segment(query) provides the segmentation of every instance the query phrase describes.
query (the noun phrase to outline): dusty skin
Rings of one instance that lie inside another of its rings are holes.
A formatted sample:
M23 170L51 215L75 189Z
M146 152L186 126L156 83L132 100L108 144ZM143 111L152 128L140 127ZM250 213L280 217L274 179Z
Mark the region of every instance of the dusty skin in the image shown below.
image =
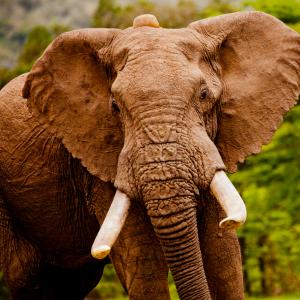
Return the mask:
M219 222L227 216L210 192L210 186L216 173L223 170L234 172L248 155L259 152L262 145L269 142L283 115L295 104L300 92L300 36L274 17L256 12L230 14L194 22L184 29L161 29L152 16L137 20L134 26L125 30L111 29L83 29L61 34L47 49L29 72L13 80L0 91L0 265L14 299L82 299L99 281L107 258L99 260L92 258L91 248L116 192L126 196L131 203L124 226L110 252L110 258L130 299L170 300L167 282L167 267L171 269L180 298L184 300L202 299L243 300L243 288L240 252L235 230L219 227Z

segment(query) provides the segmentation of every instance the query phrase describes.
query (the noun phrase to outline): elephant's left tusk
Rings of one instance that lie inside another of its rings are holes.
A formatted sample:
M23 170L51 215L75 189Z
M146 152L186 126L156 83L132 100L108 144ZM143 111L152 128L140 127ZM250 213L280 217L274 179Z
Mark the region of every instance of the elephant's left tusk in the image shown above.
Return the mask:
M214 176L212 181L210 185L210 189L212 193L216 198L220 205L221 205L227 216L227 217L220 222L219 225L222 228L237 228L245 222L247 214L245 205L241 197L227 176L224 171L217 171Z
M91 249L91 253L94 258L98 259L102 259L106 257L110 252L111 248L117 239L121 231L127 217L130 205L130 200L127 195L117 190L117 191L103 223L96 237Z

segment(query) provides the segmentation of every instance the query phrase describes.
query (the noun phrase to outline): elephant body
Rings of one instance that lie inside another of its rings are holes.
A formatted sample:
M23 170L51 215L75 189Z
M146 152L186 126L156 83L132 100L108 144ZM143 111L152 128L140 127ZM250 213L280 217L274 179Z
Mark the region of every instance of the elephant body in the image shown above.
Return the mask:
M1 262L7 275L7 283L22 289L17 298L24 293L23 288L40 272L48 273L42 269L48 267L64 269L69 272L73 270L83 270L89 265L97 279L92 278L92 283L86 282L92 287L100 277L103 267L103 263L94 262L98 267L97 273L90 257L90 246L99 226L96 217L89 212L86 199L94 193L91 188L95 186L92 176L81 167L76 162L57 139L47 132L30 116L26 104L26 100L21 97L21 90L24 83L25 76L21 76L1 91L1 146L0 158L1 172L1 215L7 215L7 224L1 227L1 242L5 244L7 248L1 250ZM33 292L37 286L32 286ZM45 262L41 267L41 260ZM99 197L104 197L102 192ZM74 286L74 281L69 287ZM35 284L35 279L31 284ZM71 292L75 291L72 287Z
M300 92L300 36L273 17L256 12L230 14L195 22L182 29L161 29L155 17L146 15L138 18L133 27L125 30L109 29L85 29L64 33L52 42L30 72L11 81L0 93L0 269L4 271L6 281L15 299L82 299L97 283L101 277L106 260L102 254L107 252L130 299L169 299L167 273L171 270L180 300L217 299L236 300L243 299L243 283L240 250L234 226L245 221L244 203L226 176L225 170L233 172L248 155L259 152L262 145L270 141L271 136L282 120L282 115L295 104Z
M21 93L27 74L13 80L2 90L0 96L1 118L3 122L1 128L1 188L0 207L3 220L0 233L1 243L7 247L1 249L1 268L5 271L6 281L15 299L59 299L65 297L82 299L100 280L106 261L97 261L90 256L91 245L99 228L98 220L102 222L112 200L115 189L111 183L105 183L89 173L65 148L60 140L38 123L29 112ZM137 203L132 209L126 224L111 256L118 275L125 289L129 293L130 299L169 299L166 264L157 239L142 207ZM220 299L227 294L227 299L242 299L242 276L240 268L240 256L237 238L234 231L229 232L216 227L224 214L221 208L213 198L211 203L204 207L199 218L199 229L203 238L203 245L211 245L202 249L206 259L207 275L211 275L209 281L215 294L215 299ZM228 277L235 277L233 287L228 286ZM223 247L228 254L224 261L220 256ZM232 272L227 272L230 264Z

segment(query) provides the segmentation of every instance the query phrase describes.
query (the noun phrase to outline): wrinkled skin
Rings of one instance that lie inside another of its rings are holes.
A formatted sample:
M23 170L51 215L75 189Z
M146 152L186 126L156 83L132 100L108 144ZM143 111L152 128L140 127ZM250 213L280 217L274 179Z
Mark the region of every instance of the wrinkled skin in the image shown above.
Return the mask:
M110 256L120 279L132 299L169 299L167 283L167 267L172 272L180 299L243 299L243 289L240 252L235 231L219 229L218 223L224 216L224 212L209 192L209 185L217 170L235 171L237 163L243 161L247 155L258 152L262 144L269 142L274 130L280 123L283 115L295 102L299 95L300 75L299 35L272 17L259 13L238 13L192 23L188 28L175 30L146 27L123 30L106 29L82 30L63 34L52 43L29 73L14 80L1 91L0 98L1 129L0 174L0 186L1 246L1 267L14 297L55 299L62 280L66 296L73 292L72 299L81 299L100 279L105 261L96 261L90 255L90 248L108 209L116 188L125 193L132 201L129 216Z

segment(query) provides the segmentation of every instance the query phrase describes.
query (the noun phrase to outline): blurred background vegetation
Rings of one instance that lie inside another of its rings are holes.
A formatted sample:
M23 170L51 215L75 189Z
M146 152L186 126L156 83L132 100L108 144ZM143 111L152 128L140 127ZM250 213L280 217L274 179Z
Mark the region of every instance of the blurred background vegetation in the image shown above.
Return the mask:
M300 104L285 117L285 121L273 138L272 143L264 147L262 153L247 160L238 173L230 176L245 200L248 210L248 220L244 227L238 231L242 252L246 294L251 299L272 299L300 299L300 122ZM257 10L263 11L275 16L300 33L300 0L247 0L241 1L220 0L202 1L190 0L166 1L134 0L130 1L104 0L67 0L62 2L58 0L0 0L0 87L4 86L8 81L19 74L27 72L49 43L62 32L81 27L112 27L125 28L131 26L134 17L143 13L155 13L162 27L184 27L193 21L211 16L238 11ZM102 283L91 293L89 299L127 299L111 265L107 265ZM0 273L0 299L8 299L8 293ZM173 299L178 299L172 279L170 277L170 288Z

